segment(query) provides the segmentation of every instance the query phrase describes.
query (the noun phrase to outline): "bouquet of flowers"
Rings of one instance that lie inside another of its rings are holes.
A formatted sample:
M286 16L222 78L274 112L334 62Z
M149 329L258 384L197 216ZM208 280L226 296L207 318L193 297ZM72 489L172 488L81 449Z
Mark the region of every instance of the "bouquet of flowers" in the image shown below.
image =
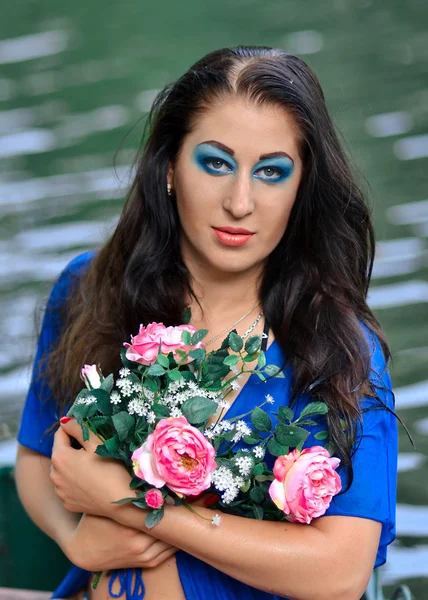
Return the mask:
M121 351L122 367L116 382L112 374L104 377L98 365L85 365L80 373L87 387L79 393L68 413L82 426L84 440L89 438L89 429L101 439L96 454L122 461L132 476L130 487L134 492L132 497L121 499L118 503L130 502L149 511L144 522L149 529L157 524L164 514L164 504L182 504L194 512L191 502L204 493L205 506L220 509L224 512L256 519L283 520L306 523L324 514L332 498L341 488L340 476L335 472L340 462L321 446L302 449L309 432L303 426L316 424L315 418L328 412L324 402L309 402L297 418L290 407L279 405L276 426L263 406L275 402L268 393L262 403L247 413L230 419L221 418L228 405L228 394L240 388L239 379L243 373L254 373L262 382L271 377L285 377L280 367L268 363L261 347L261 336L252 336L245 341L233 330L218 349L207 353L204 342L207 330L197 330L189 324L166 328L162 323L152 323L145 327L141 324L139 332ZM273 469L269 468L265 460L266 452L276 458ZM320 441L329 438L326 430L315 435ZM217 512L210 521L219 526L221 518Z

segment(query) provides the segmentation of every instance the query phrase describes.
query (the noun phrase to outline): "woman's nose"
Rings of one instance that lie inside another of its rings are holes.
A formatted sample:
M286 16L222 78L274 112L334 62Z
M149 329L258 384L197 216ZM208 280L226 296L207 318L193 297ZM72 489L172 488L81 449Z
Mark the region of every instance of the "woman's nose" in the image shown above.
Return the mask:
M226 191L223 203L223 207L236 218L242 218L254 211L254 201L252 188L250 178L246 175L232 177L230 183Z

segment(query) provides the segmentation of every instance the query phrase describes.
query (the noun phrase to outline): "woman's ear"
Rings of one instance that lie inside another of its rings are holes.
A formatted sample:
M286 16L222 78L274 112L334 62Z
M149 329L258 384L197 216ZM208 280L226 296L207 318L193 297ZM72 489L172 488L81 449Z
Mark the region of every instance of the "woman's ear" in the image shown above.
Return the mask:
M174 176L174 171L173 167L171 163L169 163L167 177L167 184L170 184L172 188L174 188L174 184L173 180Z

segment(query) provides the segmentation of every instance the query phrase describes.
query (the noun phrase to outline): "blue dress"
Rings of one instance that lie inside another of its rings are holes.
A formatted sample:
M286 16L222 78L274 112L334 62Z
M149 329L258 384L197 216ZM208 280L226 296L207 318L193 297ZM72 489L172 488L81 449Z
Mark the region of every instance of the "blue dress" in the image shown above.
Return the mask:
M383 407L364 412L358 447L353 457L354 480L349 490L344 493L334 497L325 515L355 516L375 520L382 524L380 541L375 563L376 568L386 561L387 546L395 539L395 517L397 458L398 447L396 418ZM71 282L87 267L94 253L87 252L72 260L60 275L50 294L39 339L33 370L33 375L22 417L18 438L20 444L49 457L52 451L53 435L44 432L61 417L53 402L42 402L48 391L40 376L39 362L42 355L50 350L58 335L61 322L58 310L66 299ZM232 600L274 600L280 598L242 583L180 549L176 554L177 567L184 594L187 600L213 599ZM276 402L270 406L275 413L280 405L289 405L291 373L285 368L285 379L271 379L262 384L255 375L251 376L228 411L227 418L234 417L250 410L264 400L264 396L270 393ZM361 325L371 348L371 379L381 400L390 408L394 408L394 400L382 350L376 337L369 329ZM53 594L52 598L66 598L76 593L86 585L92 573L73 566ZM275 340L267 350L267 363L282 365L284 358L279 345ZM313 426L304 446L320 445L314 436L324 426ZM144 586L140 577L140 588L127 591L128 600L142 598L144 594ZM122 579L124 592L132 577L132 569L114 573ZM377 406L376 400L366 396L362 401L362 409ZM301 396L295 406L297 415L308 401L308 397ZM346 471L339 468L343 488L346 488ZM275 459L266 453L265 459L271 467Z

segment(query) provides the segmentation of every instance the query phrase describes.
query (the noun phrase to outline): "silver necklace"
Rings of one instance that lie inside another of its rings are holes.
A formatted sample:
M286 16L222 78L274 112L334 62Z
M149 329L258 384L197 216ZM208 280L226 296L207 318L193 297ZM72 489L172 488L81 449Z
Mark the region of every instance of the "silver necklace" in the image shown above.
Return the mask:
M241 317L230 326L225 329L216 336L208 341L205 345L208 345L217 340L221 336L231 330L253 312L256 307L260 305L259 301L253 308ZM257 325L264 314L262 310L257 316L255 320L249 328L241 337L244 339L251 333Z

